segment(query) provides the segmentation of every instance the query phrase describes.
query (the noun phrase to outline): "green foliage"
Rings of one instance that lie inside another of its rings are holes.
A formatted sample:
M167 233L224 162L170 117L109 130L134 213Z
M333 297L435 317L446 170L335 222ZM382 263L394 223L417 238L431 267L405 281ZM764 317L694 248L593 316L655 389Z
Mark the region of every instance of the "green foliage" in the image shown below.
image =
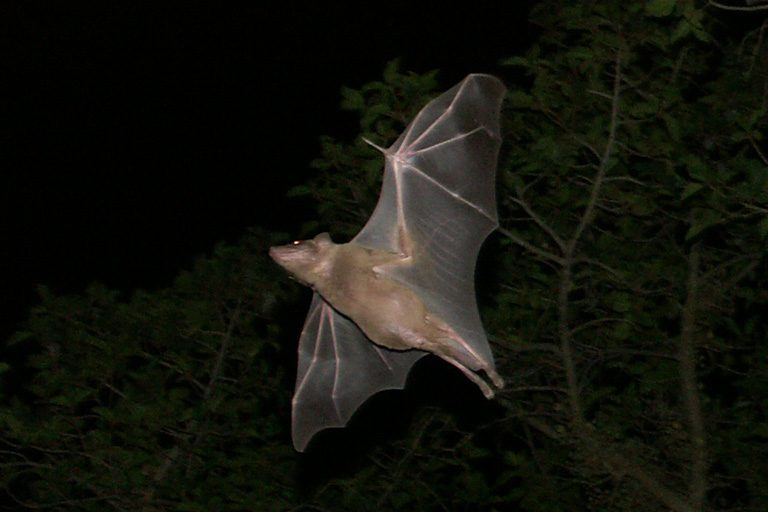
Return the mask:
M285 367L274 363L285 356L280 342L284 335L270 312L276 303L291 298L276 283L276 273L264 255L269 240L263 233L253 232L238 247L218 246L212 257L199 260L192 271L182 273L171 288L152 293L139 291L127 301L101 286L91 286L81 295L56 297L46 288L40 290L41 304L32 311L27 329L12 339L28 353L27 368L19 371L27 387L0 410L0 429L4 463L1 483L9 498L22 507L69 508L89 510L283 510L293 494L289 482L296 458L287 442L286 420L291 388Z
M345 241L355 235L364 224L374 207L381 185L383 158L379 151L365 140L380 147L386 147L392 143L415 114L435 94L437 85L434 72L421 75L412 74L404 75L399 72L399 61L392 61L386 66L382 81L376 81L363 85L360 89L342 88L342 108L358 113L360 117L360 136L350 143L337 141L329 137L322 137L322 156L313 162L312 166L320 172L308 185L294 188L291 195L311 197L317 206L320 219L320 230L332 230L331 234ZM316 220L303 228L307 235L319 231Z
M312 470L311 456L293 453L287 431L296 334L304 306L297 292L264 257L269 237L255 230L236 247L220 247L164 291L138 292L128 299L97 285L76 296L59 297L41 288L41 304L13 340L26 356L26 370L0 362L0 380L15 384L3 391L0 412L1 488L23 508L74 508L80 510L365 510L683 511L768 509L768 411L768 330L764 319L768 298L768 149L765 144L768 54L761 30L745 33L716 19L719 13L693 0L641 2L541 2L531 14L540 36L527 53L504 60L510 88L503 115L504 140L498 180L501 225L481 260L483 318L508 387L490 404L473 394L461 398L469 412L429 406L416 410L405 433L350 456L344 470ZM381 179L382 157L362 137L382 147L391 143L412 116L438 89L436 74L402 74L394 61L378 82L343 91L343 108L359 113L361 137L350 143L324 138L315 178L291 193L315 199L319 215L306 232L329 229L340 238L352 237L373 210Z
M573 508L603 510L700 510L706 506L764 508L766 480L746 467L767 454L747 453L745 444L720 445L742 429L765 423L765 413L743 401L743 415L733 425L720 407L733 399L765 349L764 332L726 334L724 326L742 322L758 325L766 295L756 300L753 291L765 288L765 242L760 236L768 202L768 164L756 142L765 131L764 96L755 94L755 79L762 88L768 76L745 71L736 49L723 38L717 47L704 27L706 14L692 2L651 1L644 4L578 3L555 11L542 6L536 13L543 36L527 55L506 62L526 72L534 86L527 90L511 90L512 110L506 120L509 153L502 168L502 207L506 218L496 311L487 316L489 328L502 341L513 333L515 342L499 343L502 359L527 370L516 383L522 391L509 394L515 415L526 418L548 442L576 446L579 454L567 470L587 501ZM764 60L768 52L756 41L753 49ZM732 492L733 481L749 490ZM613 477L615 483L600 483L603 476ZM757 385L764 397L768 388Z

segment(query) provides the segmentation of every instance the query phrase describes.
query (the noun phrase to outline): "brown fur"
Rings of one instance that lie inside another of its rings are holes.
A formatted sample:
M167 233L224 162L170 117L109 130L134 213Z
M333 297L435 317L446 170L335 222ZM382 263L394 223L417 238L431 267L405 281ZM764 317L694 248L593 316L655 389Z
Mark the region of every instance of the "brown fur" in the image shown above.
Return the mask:
M420 349L434 353L457 367L479 386L486 396L492 396L493 392L488 385L458 360L462 357L456 346L468 347L465 341L442 319L428 311L424 303L415 292L406 286L377 271L383 266L408 264L409 256L364 248L352 243L335 245L327 234L321 234L313 239L270 249L270 255L300 281L310 286L337 310L354 321L370 340L379 345L394 350ZM503 381L493 369L478 358L472 369L483 369L498 388L503 386Z

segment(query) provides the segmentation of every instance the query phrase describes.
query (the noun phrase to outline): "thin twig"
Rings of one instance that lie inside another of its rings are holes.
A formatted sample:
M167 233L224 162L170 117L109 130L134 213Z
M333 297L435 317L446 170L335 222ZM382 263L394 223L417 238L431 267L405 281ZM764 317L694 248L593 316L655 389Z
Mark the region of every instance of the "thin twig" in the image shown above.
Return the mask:
M551 226L548 225L532 208L523 197L520 190L517 190L518 198L511 197L510 199L515 203L522 207L523 209L538 226L549 235L561 250L561 251L565 249L565 245L563 241Z
M621 53L617 52L613 90L613 99L612 103L608 137L606 143L600 162L587 205L578 225L569 243L569 253L572 254L584 231L588 224L592 221L592 217L597 203L603 180L607 172L608 165L614 149L618 124L619 101L621 78Z
M725 10L738 11L753 11L768 10L768 5L741 6L732 6L720 3L713 0L709 0L709 5L721 9Z
M748 134L748 138L750 142L751 145L760 158L763 162L764 164L768 166L768 157L764 154L756 143L754 139L751 134Z
M588 225L592 222L603 182L614 149L618 124L620 89L622 79L621 68L621 52L617 49L610 119L608 135L595 178L592 182L589 200L576 228L566 245L563 258L563 265L560 271L557 300L558 322L558 337L560 341L560 351L567 384L569 402L572 415L571 419L578 432L582 431L585 425L576 368L575 358L572 345L572 334L570 326L569 295L573 284L572 267L575 263L574 256L576 248Z
M550 252L540 248L526 241L507 229L501 227L497 230L516 244L520 246L543 259L562 265L563 263L563 259L556 255Z
M688 259L688 278L686 288L686 299L683 307L681 323L681 333L679 351L682 396L688 417L691 443L691 462L689 486L690 499L694 510L702 510L705 502L707 487L706 473L707 469L707 455L705 441L705 432L696 374L696 316L700 303L699 293L700 283L700 246L698 242L691 247Z

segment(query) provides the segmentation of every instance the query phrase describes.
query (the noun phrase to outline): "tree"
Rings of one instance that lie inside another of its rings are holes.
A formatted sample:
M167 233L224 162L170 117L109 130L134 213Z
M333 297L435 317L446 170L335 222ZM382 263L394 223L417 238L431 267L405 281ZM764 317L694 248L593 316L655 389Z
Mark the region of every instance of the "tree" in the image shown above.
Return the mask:
M14 343L32 355L26 373L6 365L4 383L20 383L4 394L0 416L2 488L19 506L86 509L207 510L634 510L764 510L768 508L767 330L768 154L763 136L768 126L768 57L764 37L768 21L719 20L718 8L692 1L652 0L644 3L543 2L531 13L539 38L526 54L505 61L510 90L503 115L505 141L499 173L501 227L483 254L479 271L482 314L508 387L494 403L484 401L470 383L439 405L433 395L418 400L405 429L347 455L342 469L317 470L315 457L327 468L329 453L321 446L300 457L291 450L286 430L294 357L299 290L279 278L263 253L271 238L257 229L237 247L220 247L165 291L139 292L126 300L99 286L73 297L55 297L47 292ZM306 235L329 229L338 240L355 234L372 210L379 188L381 156L358 138L349 144L325 137L316 178L292 193L317 199L319 220L305 225ZM436 73L402 74L396 62L386 68L383 81L344 91L344 107L360 113L362 135L385 147L438 88Z
M288 343L281 344L283 334L271 312L277 303L290 300L263 252L270 238L255 230L237 247L219 246L212 257L200 260L191 271L181 273L172 288L153 293L138 291L128 301L99 285L90 286L82 295L57 297L42 288L41 303L31 313L27 329L16 334L12 342L31 354L27 368L12 376L25 382L27 389L5 398L0 414L1 481L6 500L16 507L92 510L284 510L292 500L291 476L295 463L285 427L291 388L283 360Z
M523 342L502 345L516 361L525 352L524 369L539 368L532 391L530 373L520 384L521 393L511 396L512 409L550 442L569 447L567 468L551 460L553 474L563 471L588 483L579 490L601 509L641 509L703 510L709 506L746 505L733 489L735 480L751 481L748 506L765 507L764 483L719 468L736 460L734 452L720 449L737 434L725 411L735 398L727 388L744 386L738 367L764 351L764 328L735 326L759 324L758 303L753 297L764 285L766 202L768 198L768 169L756 142L766 125L765 95L754 94L754 87L765 87L767 76L745 67L733 47L712 45L713 34L704 28L705 13L691 2L651 2L626 6L592 3L555 10L539 10L542 38L526 57L508 61L525 69L534 80L531 90L512 92L514 141L503 200L511 209L503 233L516 251L508 252L500 301L528 313L516 321L512 330ZM750 429L766 420L752 402L752 418L743 417L736 430ZM757 40L754 58L765 59L766 51ZM746 464L755 454L742 453ZM542 400L555 406L542 410Z

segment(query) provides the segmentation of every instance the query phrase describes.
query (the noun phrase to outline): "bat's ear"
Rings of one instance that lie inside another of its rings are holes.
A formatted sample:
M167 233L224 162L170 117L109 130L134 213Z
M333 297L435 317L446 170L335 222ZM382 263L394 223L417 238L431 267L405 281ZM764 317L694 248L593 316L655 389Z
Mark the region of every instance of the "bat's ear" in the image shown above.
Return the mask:
M314 241L320 246L325 246L333 244L333 242L329 234L330 233L325 232L321 233L314 237Z

